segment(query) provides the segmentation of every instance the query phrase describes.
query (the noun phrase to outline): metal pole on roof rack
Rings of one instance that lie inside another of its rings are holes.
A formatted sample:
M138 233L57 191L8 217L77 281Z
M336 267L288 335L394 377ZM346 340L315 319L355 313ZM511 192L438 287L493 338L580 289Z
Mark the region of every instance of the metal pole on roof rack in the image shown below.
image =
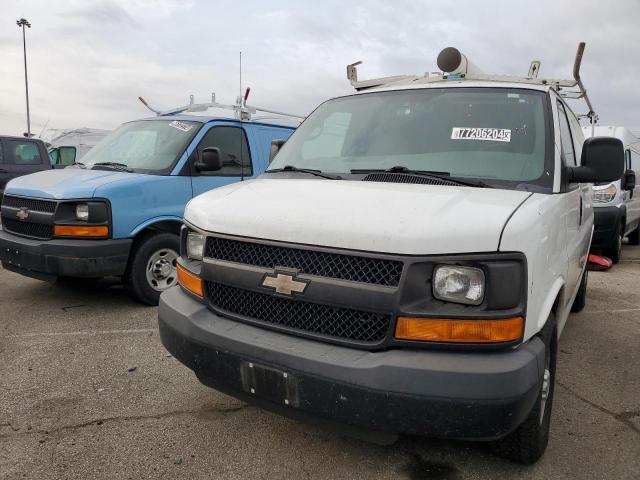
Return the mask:
M581 63L584 52L585 46L585 42L580 42L577 51L573 69L573 75L579 89L580 95L581 96L577 98L583 97L589 109L588 115L590 119L591 124L594 125L595 121L595 114L594 110L587 93L586 89L583 84L580 75L580 71Z

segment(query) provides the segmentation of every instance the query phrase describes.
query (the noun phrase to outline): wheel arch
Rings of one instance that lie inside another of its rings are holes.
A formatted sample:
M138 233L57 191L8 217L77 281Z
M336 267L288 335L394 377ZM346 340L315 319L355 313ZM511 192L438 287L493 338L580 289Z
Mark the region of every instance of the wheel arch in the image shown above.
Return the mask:
M566 306L566 287L564 279L562 277L558 277L553 283L543 303L537 323L538 331L541 331L544 327L551 313L553 313L556 321L557 329L557 336L559 337L567 317L568 313Z
M133 231L131 236L134 240L142 235L152 232L160 232L173 233L179 236L180 232L180 229L183 223L182 218L176 217L161 217L152 219L136 227Z

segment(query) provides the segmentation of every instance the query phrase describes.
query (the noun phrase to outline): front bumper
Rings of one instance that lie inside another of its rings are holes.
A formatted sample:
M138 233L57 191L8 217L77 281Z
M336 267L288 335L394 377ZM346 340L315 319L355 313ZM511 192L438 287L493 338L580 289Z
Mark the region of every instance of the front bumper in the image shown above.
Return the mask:
M608 207L594 207L594 230L591 248L598 249L609 248L615 246L616 238L616 230L621 218L621 212L620 208L613 206Z
M202 383L253 404L295 418L347 425L351 427L383 432L416 434L444 438L487 440L499 438L513 431L528 415L537 398L544 368L544 343L537 337L515 349L497 352L474 352L396 349L378 352L367 352L296 337L233 321L216 315L177 287L164 291L159 304L159 326L162 343L172 355L195 372ZM284 373L295 379L295 401L287 405L251 393L247 387L246 366L255 364Z
M126 267L132 243L132 239L104 240L81 240L70 239L36 240L15 235L0 229L0 260L4 268L28 276L45 280L54 279L59 276L82 277L99 277L124 274Z

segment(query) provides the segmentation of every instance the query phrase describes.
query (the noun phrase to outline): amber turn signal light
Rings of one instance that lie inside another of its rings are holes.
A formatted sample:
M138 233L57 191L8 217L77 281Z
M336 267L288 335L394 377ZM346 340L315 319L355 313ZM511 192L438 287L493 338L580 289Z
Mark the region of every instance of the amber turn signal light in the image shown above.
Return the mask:
M176 269L177 267L177 274L178 282L181 286L183 288L189 292L201 298L203 297L203 291L202 282L199 276L194 274L178 263Z
M94 226L72 225L54 225L54 236L59 237L90 237L94 238L101 237L108 237L109 233L109 226Z
M516 341L521 338L524 321L522 317L518 317L503 319L492 319L488 320L482 319L473 320L469 319L443 319L399 317L396 326L395 335L396 339L430 342L459 343L495 343Z

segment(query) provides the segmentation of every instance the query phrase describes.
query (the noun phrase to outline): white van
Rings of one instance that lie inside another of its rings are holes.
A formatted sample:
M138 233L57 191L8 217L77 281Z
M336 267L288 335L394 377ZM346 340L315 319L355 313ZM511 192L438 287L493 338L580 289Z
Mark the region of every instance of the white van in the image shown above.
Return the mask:
M624 146L625 162L625 173L622 179L611 182L598 183L594 185L594 224L595 228L592 244L593 249L600 250L615 263L619 263L623 237L627 236L630 245L640 245L640 186L636 186L636 179L640 171L640 138L636 137L628 128L616 126L598 126L594 129L590 127L583 127L585 137L598 136L606 136L615 137L621 140Z
M366 431L367 438L388 440L399 433L463 439L492 440L501 454L527 464L538 460L547 446L556 368L557 344L570 312L584 308L587 284L586 259L593 231L592 182L615 181L623 172L623 147L619 139L598 136L585 141L578 120L563 98L571 93L587 100L588 118L596 118L578 74L584 44L580 44L572 81L535 79L539 62L534 62L527 78L480 75L459 51L450 47L439 54L438 65L445 74L358 81L354 64L347 71L357 93L323 102L286 141L271 144L276 155L267 171L257 179L220 188L194 198L186 207L177 269L179 285L162 293L159 308L159 332L164 346L205 384L245 401L292 417L339 424L350 431Z
M81 129L67 130L51 140L48 150L52 166L59 168L63 168L72 165L77 162L92 148L110 132L109 130L94 129L86 128L79 128Z

